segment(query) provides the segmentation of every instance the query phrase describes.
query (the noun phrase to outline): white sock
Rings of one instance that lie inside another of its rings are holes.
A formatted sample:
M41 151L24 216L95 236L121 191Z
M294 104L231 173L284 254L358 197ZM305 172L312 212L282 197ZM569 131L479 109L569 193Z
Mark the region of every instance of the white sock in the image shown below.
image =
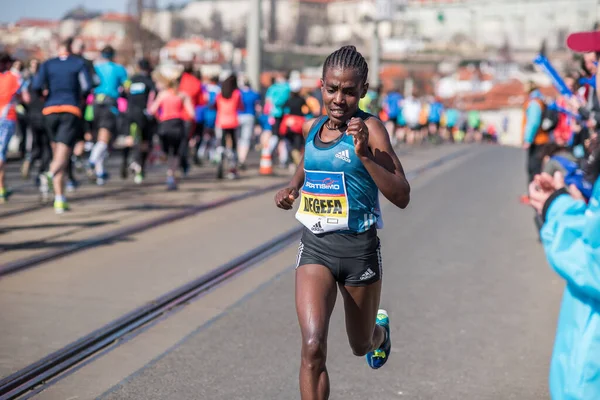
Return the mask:
M91 162L94 164L95 168L96 176L100 176L104 174L104 161L107 155L107 144L101 142L97 142L92 151L90 158Z
M108 146L104 143L99 141L94 145L90 153L89 161L93 164L96 164L99 160L100 157L104 151L107 147Z
M269 154L272 154L275 149L276 148L279 141L279 137L274 135L269 139L268 147L269 149Z
M288 141L284 139L280 142L279 149L279 156L280 164L287 164L289 159L289 156Z

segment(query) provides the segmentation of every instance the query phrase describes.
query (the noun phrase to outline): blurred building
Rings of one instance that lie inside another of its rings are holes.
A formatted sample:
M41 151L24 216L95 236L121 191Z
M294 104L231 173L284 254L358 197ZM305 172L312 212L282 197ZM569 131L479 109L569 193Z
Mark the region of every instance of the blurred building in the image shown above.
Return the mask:
M490 47L499 48L508 42L514 51L535 51L539 49L543 40L547 41L548 51L564 50L566 37L571 32L591 29L600 16L600 6L596 0L443 0L412 0L398 16L399 21L412 28L419 35L433 42L443 45L456 44L462 42L467 42L479 47Z
M572 31L589 29L600 16L600 6L596 0L391 0L393 4L392 21L381 23L379 28L380 36L388 41L384 43L391 51L410 52L427 48L453 50L468 48L500 48L508 43L514 51L536 51L545 39L550 51L564 49L565 36ZM263 36L268 43L290 43L309 46L337 45L350 42L360 45L372 36L372 20L375 16L375 0L263 0L262 9L265 31ZM186 6L165 10L150 10L144 19L145 26L164 39L196 34L211 34L219 39L238 40L245 35L246 23L250 2L246 0L191 0Z

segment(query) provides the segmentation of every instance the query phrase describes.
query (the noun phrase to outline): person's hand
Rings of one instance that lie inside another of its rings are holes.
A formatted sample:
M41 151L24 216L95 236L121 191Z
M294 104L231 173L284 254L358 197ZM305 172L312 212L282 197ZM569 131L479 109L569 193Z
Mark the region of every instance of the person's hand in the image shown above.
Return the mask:
M275 196L275 202L278 208L285 209L283 210L288 210L292 209L295 199L299 197L299 192L295 188L290 187L279 190Z
M362 157L368 156L369 152L368 144L369 136L369 132L367 127L362 119L354 117L356 118L352 118L348 124L347 130L347 134L353 137L353 140L355 148L355 152L357 156Z
M534 177L535 182L546 190L553 190L553 191L561 189L566 186L563 174L559 171L556 171L553 176L552 176L547 173L543 173Z
M573 184L572 184L568 187L568 191L572 198L573 198L576 200L581 200L586 201L586 200L584 196L578 188Z
M530 148L531 144L529 143L524 142L522 146L523 149L528 150Z
M534 179L529 185L529 193L530 205L535 209L538 214L542 214L543 207L546 201L551 195L554 191L545 190L540 186L539 186Z
M540 175L536 175L529 186L529 197L531 206L541 215L545 203L552 194L565 186L564 177L558 170L554 175L554 176L544 173Z

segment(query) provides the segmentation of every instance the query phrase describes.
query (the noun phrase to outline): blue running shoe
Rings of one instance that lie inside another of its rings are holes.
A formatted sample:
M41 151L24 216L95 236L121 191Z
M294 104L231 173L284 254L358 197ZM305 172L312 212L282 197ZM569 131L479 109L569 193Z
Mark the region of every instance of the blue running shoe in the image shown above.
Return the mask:
M177 190L177 186L175 178L172 176L168 176L167 179L166 183L167 185L167 189L168 191L172 191Z
M78 188L79 184L77 181L73 180L68 180L66 184L66 191L69 192L73 192Z
M96 183L98 186L102 186L106 184L106 183L110 177L110 175L106 172L102 173L104 174L97 174L96 177Z
M368 353L366 356L367 364L373 369L378 369L382 367L387 361L391 352L391 344L388 313L385 310L381 309L378 312L376 319L376 324L385 328L386 332L386 338L384 342L380 348Z

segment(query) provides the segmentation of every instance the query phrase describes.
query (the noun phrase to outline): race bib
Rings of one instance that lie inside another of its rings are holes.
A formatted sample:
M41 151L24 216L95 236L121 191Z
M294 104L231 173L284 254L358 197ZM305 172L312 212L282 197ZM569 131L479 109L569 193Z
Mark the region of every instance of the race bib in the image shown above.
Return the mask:
M332 172L310 171L305 171L305 181L302 188L300 205L295 217L305 226L314 233L317 234L348 229L348 220L349 208L344 176L344 172Z

